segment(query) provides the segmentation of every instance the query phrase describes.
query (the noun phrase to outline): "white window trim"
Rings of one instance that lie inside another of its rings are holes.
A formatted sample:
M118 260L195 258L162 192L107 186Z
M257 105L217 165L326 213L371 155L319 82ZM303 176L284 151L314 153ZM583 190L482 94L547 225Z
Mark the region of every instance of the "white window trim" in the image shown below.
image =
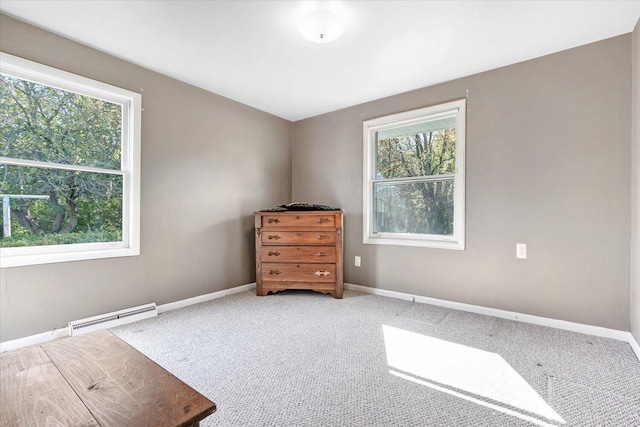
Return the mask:
M465 154L466 136L465 132L466 116L466 100L462 99L437 105L363 121L363 244L369 244L411 246L460 250L465 250ZM450 115L454 111L456 118L456 165L454 177L454 228L452 236L392 233L374 233L373 192L373 184L375 180L375 135L377 131L408 125L441 116Z
M8 248L0 248L0 268L94 259L140 255L140 184L141 130L141 95L137 93L7 54L0 51L0 71L4 74L67 91L89 96L121 105L123 109L122 124L122 155L120 171L100 171L121 175L123 179L123 242L105 242ZM79 166L74 169L100 169ZM23 164L34 163L43 163L24 160Z

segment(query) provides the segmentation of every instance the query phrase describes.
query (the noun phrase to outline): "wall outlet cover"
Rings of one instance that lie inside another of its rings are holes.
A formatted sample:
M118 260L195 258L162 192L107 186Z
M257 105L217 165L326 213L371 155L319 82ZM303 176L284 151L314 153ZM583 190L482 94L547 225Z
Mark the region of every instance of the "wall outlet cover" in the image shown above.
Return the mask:
M527 257L527 249L526 244L522 243L517 243L516 246L516 257L519 259L526 259Z

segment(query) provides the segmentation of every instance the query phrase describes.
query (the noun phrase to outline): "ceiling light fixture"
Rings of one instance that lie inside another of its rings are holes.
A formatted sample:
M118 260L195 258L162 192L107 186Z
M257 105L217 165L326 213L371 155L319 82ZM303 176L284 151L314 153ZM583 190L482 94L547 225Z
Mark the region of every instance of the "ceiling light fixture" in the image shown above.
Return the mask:
M317 43L327 43L337 39L342 35L345 29L345 21L343 17L335 11L327 9L317 9L308 12L301 17L299 25L299 32L307 40Z

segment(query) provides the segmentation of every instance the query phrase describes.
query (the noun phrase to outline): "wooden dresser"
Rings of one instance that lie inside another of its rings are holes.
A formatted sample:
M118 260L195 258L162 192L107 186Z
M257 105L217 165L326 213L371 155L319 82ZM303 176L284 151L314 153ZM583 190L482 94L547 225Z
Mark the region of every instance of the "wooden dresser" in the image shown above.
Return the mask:
M331 295L335 298L343 298L343 237L342 228L343 212L339 210L324 211L285 211L281 212L259 211L255 213L256 269L257 296L264 296L271 292L276 292L287 289L308 289Z

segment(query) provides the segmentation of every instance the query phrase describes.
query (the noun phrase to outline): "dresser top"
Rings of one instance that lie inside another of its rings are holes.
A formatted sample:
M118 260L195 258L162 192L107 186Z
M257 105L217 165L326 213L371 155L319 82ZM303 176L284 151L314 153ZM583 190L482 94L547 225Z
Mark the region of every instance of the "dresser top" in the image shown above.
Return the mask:
M319 210L291 211L272 211L266 210L260 211L256 211L255 214L270 215L298 215L296 216L305 215L331 214L342 213L344 212L341 208L336 210Z

